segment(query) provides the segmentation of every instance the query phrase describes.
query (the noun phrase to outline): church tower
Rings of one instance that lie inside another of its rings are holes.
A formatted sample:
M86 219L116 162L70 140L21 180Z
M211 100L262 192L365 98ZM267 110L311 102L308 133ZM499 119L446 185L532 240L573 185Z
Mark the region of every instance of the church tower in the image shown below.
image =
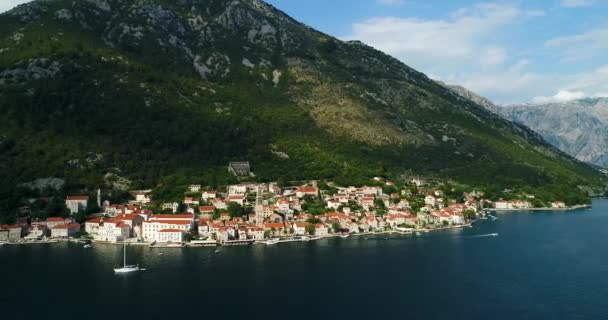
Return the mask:
M264 215L264 210L262 193L259 186L257 186L256 189L256 201L255 210L256 220L256 224L259 228L263 227Z

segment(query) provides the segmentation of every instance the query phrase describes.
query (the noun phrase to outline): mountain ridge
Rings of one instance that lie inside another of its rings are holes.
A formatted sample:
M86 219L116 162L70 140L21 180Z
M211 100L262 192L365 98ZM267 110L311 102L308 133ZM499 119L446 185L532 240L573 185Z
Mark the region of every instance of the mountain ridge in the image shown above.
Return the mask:
M194 180L212 185L231 180L222 168L231 160L250 160L259 179L330 179L350 183L362 182L374 175L398 175L405 172L433 175L471 185L495 188L552 186L557 192L565 185L600 185L594 170L554 148L533 131L510 122L436 82L394 58L357 41L344 42L295 21L277 9L259 0L171 0L91 0L76 2L64 0L36 1L20 6L0 16L0 106L7 116L0 120L3 136L0 145L0 175L7 183L3 191L11 200L0 204L6 211L18 205L20 197L7 187L48 177L66 178L65 192L86 191L98 187L113 189L114 180L131 181L130 188L157 188L157 199L176 199L180 188Z

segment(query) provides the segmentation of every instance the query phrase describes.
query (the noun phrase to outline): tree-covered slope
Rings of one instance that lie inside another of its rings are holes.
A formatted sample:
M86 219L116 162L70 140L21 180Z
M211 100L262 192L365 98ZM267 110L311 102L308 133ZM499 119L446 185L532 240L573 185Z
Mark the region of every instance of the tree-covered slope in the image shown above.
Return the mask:
M395 59L361 43L340 41L301 24L260 0L45 0L38 0L0 15L0 171L3 199L1 210L12 210L21 200L14 186L40 178L55 177L67 179L65 191L103 189L127 184L131 188L166 188L187 181L215 184L227 179L224 167L231 160L250 160L258 178L292 180L318 178L352 182L374 175L397 175L410 170L420 174L451 178L470 185L500 187L535 187L600 185L595 170L558 151L529 129L515 125L447 89Z

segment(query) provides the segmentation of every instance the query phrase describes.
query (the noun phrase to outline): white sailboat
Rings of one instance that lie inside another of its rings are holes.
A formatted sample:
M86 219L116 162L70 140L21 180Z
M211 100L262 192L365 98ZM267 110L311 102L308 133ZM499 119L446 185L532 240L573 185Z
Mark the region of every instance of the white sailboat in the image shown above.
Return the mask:
M118 268L114 268L114 272L122 274L123 273L127 273L136 272L140 270L140 269L139 265L127 265L126 262L126 242L122 242L124 243L123 254L123 267Z

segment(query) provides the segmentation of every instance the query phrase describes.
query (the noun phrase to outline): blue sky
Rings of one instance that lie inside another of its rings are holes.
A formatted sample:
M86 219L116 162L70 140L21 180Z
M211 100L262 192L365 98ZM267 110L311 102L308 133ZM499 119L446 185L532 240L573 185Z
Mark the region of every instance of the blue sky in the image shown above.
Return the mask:
M345 40L357 39L388 53L435 79L464 86L499 103L542 102L561 101L590 96L608 96L608 0L507 0L503 1L429 0L267 0L271 4L297 19L321 31ZM0 0L0 12L25 0Z

